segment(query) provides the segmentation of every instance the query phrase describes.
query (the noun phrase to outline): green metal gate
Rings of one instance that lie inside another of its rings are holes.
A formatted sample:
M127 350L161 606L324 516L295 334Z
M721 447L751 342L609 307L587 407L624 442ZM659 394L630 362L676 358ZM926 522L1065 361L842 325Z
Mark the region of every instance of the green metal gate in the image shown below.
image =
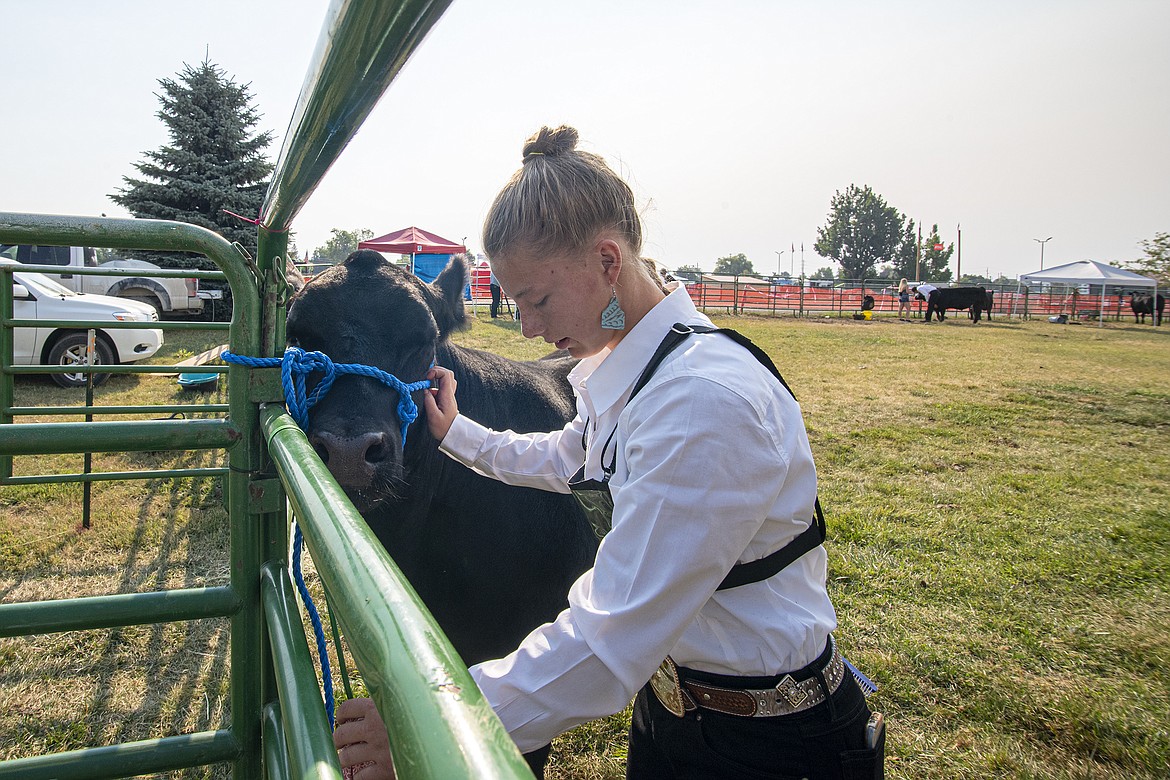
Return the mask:
M400 778L530 777L526 765L440 630L322 463L284 407L278 369L226 368L228 404L204 408L224 416L208 419L27 423L19 420L33 410L14 406L13 381L18 374L66 369L13 365L13 329L31 324L13 317L12 266L0 265L0 485L54 481L79 482L164 476L210 475L224 478L230 521L230 580L228 585L50 601L0 604L0 638L211 618L230 618L230 724L229 728L0 762L0 779L117 778L231 761L234 778L340 778L340 772L288 569L288 506L296 516L359 670L386 723ZM232 353L262 357L282 355L287 291L284 274L288 229L296 214L417 45L446 8L450 0L337 0L331 6L264 205L258 231L258 257L253 259L212 231L176 222L0 213L0 242L198 252L212 259L230 284L235 304L227 338ZM13 477L12 457L57 453L222 450L227 452L229 468ZM157 411L160 407L75 407L51 413L87 415ZM102 366L98 373L176 372L176 366ZM159 323L102 323L100 327L159 327ZM207 326L162 323L164 329Z

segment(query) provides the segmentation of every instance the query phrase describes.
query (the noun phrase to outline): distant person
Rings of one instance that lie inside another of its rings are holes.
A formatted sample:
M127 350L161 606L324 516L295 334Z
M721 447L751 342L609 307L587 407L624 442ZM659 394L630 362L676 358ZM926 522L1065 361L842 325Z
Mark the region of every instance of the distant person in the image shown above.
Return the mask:
M930 315L931 309L929 302L931 294L938 290L937 286L929 284L921 284L916 286L913 286L909 289L914 293L914 297L918 300L927 302L927 316L924 322L930 322ZM942 312L938 314L940 323L942 319Z
M501 300L501 288L493 271L491 271L489 265L489 285L491 297L490 314L493 319L498 317Z
M910 307L910 288L906 278L902 278L898 286L897 291L898 300L899 304L898 309L898 316L900 321L909 321L911 312Z

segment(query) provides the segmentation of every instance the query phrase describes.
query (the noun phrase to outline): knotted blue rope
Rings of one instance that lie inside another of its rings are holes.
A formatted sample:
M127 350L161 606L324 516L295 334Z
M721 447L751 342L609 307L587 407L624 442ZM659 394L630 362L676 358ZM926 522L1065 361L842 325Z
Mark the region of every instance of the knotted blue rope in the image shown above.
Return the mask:
M226 351L221 356L224 361L255 368L281 366L282 385L288 410L302 430L308 430L308 412L330 388L339 374L351 374L375 378L399 392L398 414L401 424L401 439L405 448L408 427L418 416L418 409L410 394L431 387L429 379L407 384L385 371L361 364L338 364L319 351L306 351L297 347L287 347L283 357L259 358L239 355ZM325 706L331 730L335 726L333 683L322 620L304 581L301 563L303 544L303 532L294 520L293 559L292 566L295 583L310 616L321 664ZM305 376L318 370L325 375L306 397Z
M418 408L411 396L413 392L431 387L431 381L423 380L408 384L381 369L361 364L334 363L327 355L318 351L306 351L298 347L292 346L286 348L283 358L259 358L243 356L226 351L221 355L224 361L252 367L270 367L281 366L282 384L289 413L303 430L308 429L308 412L331 387L338 375L349 374L364 376L376 379L396 390L399 394L398 413L401 424L401 437L405 447L408 426L418 417ZM306 397L305 377L317 370L325 375Z

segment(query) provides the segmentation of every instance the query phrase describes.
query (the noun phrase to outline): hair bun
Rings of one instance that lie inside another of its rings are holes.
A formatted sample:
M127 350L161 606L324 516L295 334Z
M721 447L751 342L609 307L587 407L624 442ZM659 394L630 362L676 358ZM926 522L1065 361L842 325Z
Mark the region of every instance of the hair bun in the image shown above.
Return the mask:
M544 156L555 157L571 152L576 148L579 136L578 131L572 127L563 125L554 129L544 126L526 141L523 148L523 162L526 163L535 157Z

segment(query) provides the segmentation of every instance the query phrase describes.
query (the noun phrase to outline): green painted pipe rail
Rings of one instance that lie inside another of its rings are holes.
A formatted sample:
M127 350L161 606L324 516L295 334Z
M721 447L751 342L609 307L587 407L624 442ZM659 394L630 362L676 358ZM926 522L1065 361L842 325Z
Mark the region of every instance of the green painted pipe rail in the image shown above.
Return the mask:
M6 267L8 272L34 272L53 275L66 274L84 276L131 276L140 277L145 276L163 278L193 278L207 280L222 280L226 278L224 272L195 269L158 269L127 267L118 268L86 267L34 264L20 264Z
M396 2L364 2L336 0L329 8L301 94L289 126L261 212L262 232L285 232L305 202L422 40L450 4L452 0L400 0Z
M261 423L270 451L326 590L332 595L332 614L338 617L368 689L386 723L400 778L532 778L529 769L452 647L414 591L318 457L302 431L284 410L271 404L261 410Z
M0 426L0 452L10 455L25 455L96 452L117 452L230 448L240 440L241 434L231 421L221 419L195 420L122 421L98 422L30 423Z
M273 702L265 705L262 716L262 740L264 755L264 767L266 780L292 780L285 740L285 735L281 713L278 704Z
M196 733L12 760L0 763L0 780L108 780L182 769L238 759L241 752L239 743L230 731L222 730Z
M128 472L97 472L44 475L29 475L0 477L0 485L62 484L134 480L173 479L192 477L200 478L225 476L230 473L227 468L207 468L147 470Z
M207 413L209 414L224 413L228 411L228 404L208 403L210 404L176 404L170 405L84 406L11 407L5 411L12 416L55 415L80 415L91 414L95 415L162 414L188 413L197 414Z
M341 780L341 769L337 753L334 747L317 677L314 672L314 663L307 646L296 594L283 561L266 563L262 570L261 595L267 621L269 644L273 656L287 756L292 776L302 780Z
M239 598L230 587L210 587L167 591L110 595L57 600L0 604L0 638L88 629L100 629L174 621L224 617L234 614L240 607Z

